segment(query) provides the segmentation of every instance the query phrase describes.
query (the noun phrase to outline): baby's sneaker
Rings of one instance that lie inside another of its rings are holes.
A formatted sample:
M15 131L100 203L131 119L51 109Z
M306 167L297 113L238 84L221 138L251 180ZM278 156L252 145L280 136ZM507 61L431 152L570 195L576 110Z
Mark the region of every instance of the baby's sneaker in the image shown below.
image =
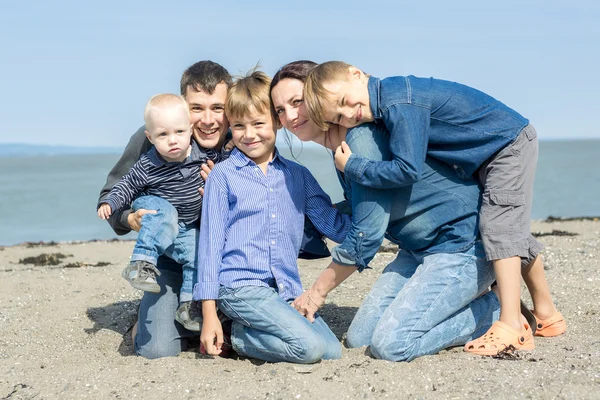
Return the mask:
M137 260L131 262L122 272L122 277L128 281L134 288L148 292L155 293L160 293L160 286L158 285L156 277L161 275L160 271L156 267L156 266L149 262L144 260Z
M201 312L199 309L199 303L192 301L188 301L186 302L181 302L179 307L176 312L175 316L175 320L185 327L185 329L192 331L199 332L201 328L201 320L202 322Z

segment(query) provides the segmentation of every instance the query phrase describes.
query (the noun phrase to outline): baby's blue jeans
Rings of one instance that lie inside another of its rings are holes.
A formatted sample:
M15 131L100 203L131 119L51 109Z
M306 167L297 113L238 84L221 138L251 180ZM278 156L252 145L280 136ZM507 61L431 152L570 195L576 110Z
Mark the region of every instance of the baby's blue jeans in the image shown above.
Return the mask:
M159 256L165 255L182 265L183 277L180 294L179 302L191 301L193 286L196 279L197 272L195 267L197 254L196 248L198 239L198 229L196 224L186 224L178 221L178 214L176 209L166 200L156 196L147 195L136 198L132 205L134 212L139 209L156 210L156 214L145 214L142 218L142 225L130 261L144 260L156 265Z

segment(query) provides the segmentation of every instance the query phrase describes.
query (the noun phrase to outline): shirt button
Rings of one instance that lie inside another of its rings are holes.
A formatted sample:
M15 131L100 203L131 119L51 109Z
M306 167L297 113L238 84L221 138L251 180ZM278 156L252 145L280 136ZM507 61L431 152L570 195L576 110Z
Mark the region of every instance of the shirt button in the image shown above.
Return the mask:
M271 215L273 219L274 218L277 216L274 214Z
M270 192L273 192L273 188L269 188Z
M364 236L363 235L363 233L361 232L357 235L360 237Z
M276 244L276 241L271 241L271 244L274 245Z
M281 282L279 285L280 290L281 289L285 288L284 287L284 286Z

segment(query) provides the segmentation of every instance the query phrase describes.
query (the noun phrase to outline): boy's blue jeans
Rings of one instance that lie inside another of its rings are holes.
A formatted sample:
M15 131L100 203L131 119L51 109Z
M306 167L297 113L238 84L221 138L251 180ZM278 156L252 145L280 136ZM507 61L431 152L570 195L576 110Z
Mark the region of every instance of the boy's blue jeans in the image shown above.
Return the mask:
M477 297L488 288L495 278L492 266L487 262L481 242L477 241L471 249L461 253L447 253L419 256L407 251L400 251L396 259L386 267L355 315L347 334L347 346L352 347L370 346L371 352L375 357L392 361L410 361L423 355L434 354L445 348L461 345L484 334L495 320L499 318L500 305L496 295L491 291L483 296Z
M237 353L250 357L272 362L315 363L322 359L339 359L341 355L341 345L339 341L321 317L316 314L314 323L310 322L286 301L279 296L275 289L269 287L255 286L247 286L234 289L220 286L218 305L220 310L233 320L231 338L233 348Z
M178 214L176 209L166 200L156 196L145 195L137 198L132 205L134 212L139 209L156 210L156 214L145 214L142 218L142 226L138 234L137 241L130 261L143 260L157 265L158 256L165 255L182 265L183 271L183 281L180 293L180 302L191 301L193 288L197 272L195 267L197 254L196 248L198 237L198 228L193 224L187 225L178 221Z

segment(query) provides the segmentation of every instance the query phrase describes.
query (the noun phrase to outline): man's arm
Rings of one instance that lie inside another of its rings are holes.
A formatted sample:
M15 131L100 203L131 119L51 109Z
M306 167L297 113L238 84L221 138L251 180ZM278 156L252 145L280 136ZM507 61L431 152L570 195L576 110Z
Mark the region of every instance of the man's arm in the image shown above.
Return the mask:
M142 154L146 153L151 148L151 144L147 139L145 133L145 126L141 126L131 137L121 157L112 169L108 175L104 186L101 190L98 201L99 205L107 196L110 191L140 158ZM113 210L112 214L108 220L110 225L117 235L124 235L130 232L131 228L128 222L128 218L132 211L128 205L118 210Z

